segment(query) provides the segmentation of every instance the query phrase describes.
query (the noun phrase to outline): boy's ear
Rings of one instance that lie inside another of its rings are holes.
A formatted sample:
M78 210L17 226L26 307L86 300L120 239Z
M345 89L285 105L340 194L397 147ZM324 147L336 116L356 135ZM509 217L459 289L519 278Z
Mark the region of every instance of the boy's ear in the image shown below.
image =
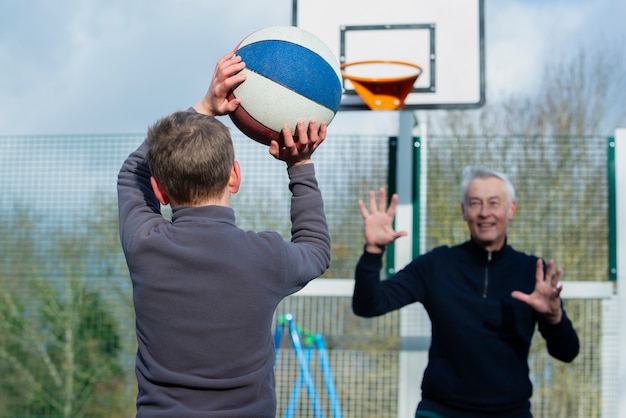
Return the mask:
M167 193L163 187L159 184L157 179L155 177L151 176L150 180L153 191L156 197L161 204L165 206L166 205L170 203L170 199Z
M241 181L241 177L240 166L238 162L234 161L230 176L229 178L228 187L230 193L233 194L237 193L240 187Z

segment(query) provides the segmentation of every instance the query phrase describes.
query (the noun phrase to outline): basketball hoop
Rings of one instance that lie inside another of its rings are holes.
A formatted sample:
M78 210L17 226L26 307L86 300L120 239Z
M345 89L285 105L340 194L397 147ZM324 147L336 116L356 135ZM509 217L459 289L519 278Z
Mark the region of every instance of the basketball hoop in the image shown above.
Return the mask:
M402 61L376 60L369 60L341 64L342 76L353 84L355 92L361 97L371 110L396 110L401 109L407 96L411 91L415 82L422 72L422 68L418 65ZM384 76L377 75L384 74Z

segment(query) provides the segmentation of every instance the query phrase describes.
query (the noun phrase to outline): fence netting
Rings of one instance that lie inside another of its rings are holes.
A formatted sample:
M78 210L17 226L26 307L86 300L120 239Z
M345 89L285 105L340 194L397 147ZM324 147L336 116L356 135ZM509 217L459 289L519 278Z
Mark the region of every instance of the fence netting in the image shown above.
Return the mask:
M126 135L0 136L0 247L0 417L134 417L136 386L134 371L135 336L131 289L117 234L116 177L122 161L143 141L143 134ZM424 164L421 168L427 184L427 206L420 208L420 216L426 217L425 248L464 241L469 236L460 215L460 174L464 165L485 165L508 173L517 187L518 209L508 239L517 249L555 260L565 268L565 280L607 281L608 259L608 230L607 141L605 137L503 136L484 137L430 137L423 141ZM400 337L400 315L396 312L378 318L364 319L352 315L349 297L290 296L280 305L275 317L291 313L301 328L324 336L339 404L344 417L398 417ZM363 247L362 222L356 203L371 189L388 186L390 141L386 136L330 136L314 156L332 238L332 265L322 278L350 278ZM542 338L535 338L530 359L535 417L601 417L601 300L566 300L566 309L573 320L581 338L581 353L573 363L565 365L546 356ZM235 133L235 151L242 168L243 184L231 202L243 229L276 230L289 239L289 195L284 163L274 160L263 146ZM285 334L278 353L276 375L279 416L284 416L296 391L295 417L313 416L312 399L303 387L297 392L300 375L299 363ZM311 352L310 367L324 416L333 416L333 401L328 398L319 356ZM421 376L415 376L414 391L419 391Z

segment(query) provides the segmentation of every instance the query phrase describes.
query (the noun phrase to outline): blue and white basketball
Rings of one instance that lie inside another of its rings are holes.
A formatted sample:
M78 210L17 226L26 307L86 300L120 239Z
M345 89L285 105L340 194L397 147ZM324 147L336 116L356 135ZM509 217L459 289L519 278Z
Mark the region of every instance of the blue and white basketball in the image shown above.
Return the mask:
M282 127L288 124L295 135L296 123L300 120L307 122L312 119L329 124L339 109L342 93L342 88L340 67L335 57L326 44L309 32L294 26L275 26L265 28L255 32L243 39L237 47L236 54L241 56L246 65L247 79L234 89L230 95L240 99L241 105L229 115L233 122L245 135L262 144L269 145L271 140L280 141Z

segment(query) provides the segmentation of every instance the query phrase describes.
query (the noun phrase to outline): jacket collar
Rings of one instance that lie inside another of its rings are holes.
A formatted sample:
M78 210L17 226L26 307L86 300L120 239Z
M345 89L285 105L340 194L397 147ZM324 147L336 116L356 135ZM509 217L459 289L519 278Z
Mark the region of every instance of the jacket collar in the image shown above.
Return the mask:
M489 254L490 252L476 242L472 238L464 243L464 245L470 252L476 256L486 260L489 259ZM491 261L499 260L508 254L512 249L507 243L507 238L505 238L505 241L501 249L496 251L491 251Z

